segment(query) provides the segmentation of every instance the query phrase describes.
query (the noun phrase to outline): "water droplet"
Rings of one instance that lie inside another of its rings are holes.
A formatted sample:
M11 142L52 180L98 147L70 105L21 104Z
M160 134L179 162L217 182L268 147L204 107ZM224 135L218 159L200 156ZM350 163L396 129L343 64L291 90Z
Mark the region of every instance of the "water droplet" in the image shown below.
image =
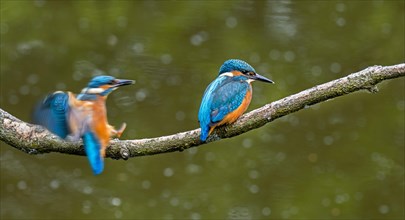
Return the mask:
M20 94L23 95L28 95L30 92L30 87L27 85L22 85L19 89Z
M18 104L19 100L19 97L17 95L13 94L11 94L11 96L10 94L8 98L9 102L9 103L13 105Z
M234 17L229 17L227 18L226 19L226 26L230 28L235 28L237 26L238 22L236 18Z
M57 180L52 180L49 185L51 185L49 186L53 189L55 189L59 188L60 184L61 183Z
M191 212L190 218L194 220L200 220L201 219L201 215L199 213L193 212L192 214Z
M142 183L142 188L145 189L149 189L151 186L151 182L149 180L146 180L142 181L141 185Z
M119 219L122 218L123 214L124 213L120 210L115 210L114 214L115 218Z
M190 40L192 45L198 46L203 42L203 38L199 35L193 35Z
M248 208L244 207L233 207L229 210L228 214L228 218L226 219L252 219L251 213L250 212Z
M90 201L86 200L87 201L83 201L82 206L82 211L84 214L88 214L91 213L91 209L92 203Z
M121 204L121 199L117 197L112 197L110 201L111 205L116 206L120 206Z
M201 171L201 167L199 165L195 164L188 164L186 168L186 172L189 174L195 174L200 172Z
M163 54L160 59L162 60L160 61L164 64L170 64L172 61L173 60L171 55L169 54Z
M320 76L322 73L322 68L319 66L314 66L311 68L311 72L313 76Z
M253 170L249 171L249 174L248 174L251 179L257 179L258 178L260 174L259 171L255 170Z
M379 208L379 212L382 214L387 214L390 210L389 206L387 205L380 205Z
M249 186L249 191L254 194L258 193L260 189L257 185L253 184Z
M185 118L185 113L182 111L177 111L175 116L176 118L176 120L181 121L183 121Z
M163 174L165 175L163 176L170 177L174 175L174 170L173 169L168 167L169 168L165 168Z
M201 45L202 43L208 39L208 33L203 31L202 31L198 33L192 36L191 35L190 41L192 45L197 46Z
M327 145L332 145L334 141L334 138L331 136L325 136L323 139L324 144Z
M118 42L118 40L117 36L113 35L110 35L107 40L107 44L111 46L115 46Z
M174 197L170 199L170 204L175 207L176 206L180 205L179 204L179 199L176 197Z
M142 89L138 91L137 90L135 97L136 95L136 100L140 102L144 100L147 96L147 91L148 90Z
M127 18L123 16L121 16L117 18L117 25L122 28L126 27L128 22Z
M23 190L27 189L27 183L24 181L22 180L17 183L17 188L21 190Z
M336 19L336 24L341 27L342 27L346 24L346 20L344 18L340 17Z
M136 43L132 46L132 50L137 54L141 54L144 50L144 45L141 43Z
M198 148L190 148L186 151L191 155L195 155L198 151Z
M269 216L271 213L271 209L268 207L264 207L262 210L262 214L265 216Z
M248 148L252 147L253 143L252 139L247 138L242 141L242 145L244 148Z
M39 79L39 78L37 74L30 74L27 78L27 82L30 84L34 85L34 84L38 83Z
M339 194L335 196L335 203L340 204L341 204L349 200L349 195L347 194Z
M92 193L93 192L93 188L89 186L85 186L82 191L83 191L83 193L88 195Z
M286 157L286 154L282 152L278 152L276 155L275 159L279 162L283 161Z
M287 62L291 62L294 61L295 57L295 53L292 51L286 51L284 54L284 58Z
M330 70L334 73L339 73L341 70L341 66L340 64L335 62L336 63L332 63L330 67Z

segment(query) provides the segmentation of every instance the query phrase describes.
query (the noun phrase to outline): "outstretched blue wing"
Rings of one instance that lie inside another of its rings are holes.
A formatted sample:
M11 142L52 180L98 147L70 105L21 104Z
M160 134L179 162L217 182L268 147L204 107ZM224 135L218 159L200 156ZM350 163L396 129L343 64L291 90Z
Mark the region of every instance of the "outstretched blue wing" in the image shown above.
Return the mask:
M42 102L38 103L34 110L33 115L33 123L41 125L45 127L50 131L62 138L65 138L69 133L69 129L67 119L69 113L68 94L61 92L56 92L47 96Z
M212 82L205 91L200 108L198 116L200 124L201 130L201 140L204 141L207 139L209 133L210 127L218 123L223 120L226 115L232 112L238 108L241 104L250 86L245 80L240 77L234 77L220 76Z
M94 134L93 132L89 131L88 131L84 133L82 137L83 139L85 151L90 164L94 174L96 175L100 174L103 170L104 166L104 162L100 152L101 147L101 143L100 142Z
M83 139L85 151L94 174L99 174L103 171L104 165L103 159L100 152L101 146L100 142L97 137L91 129L91 118L85 108L77 108L69 106L69 95L63 92L55 92L45 98L43 102L38 103L33 112L33 123L41 125L45 127L52 132L62 138L66 138L69 134L73 140L77 140L81 137Z

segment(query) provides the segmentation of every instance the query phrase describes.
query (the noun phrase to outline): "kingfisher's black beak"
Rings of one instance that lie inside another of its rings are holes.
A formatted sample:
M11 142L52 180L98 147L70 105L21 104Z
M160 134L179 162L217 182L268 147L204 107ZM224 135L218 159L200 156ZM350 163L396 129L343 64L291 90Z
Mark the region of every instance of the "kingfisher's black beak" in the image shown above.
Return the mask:
M261 75L256 73L255 75L251 77L254 81L255 80L269 83L274 83L273 81Z
M116 79L115 82L114 87L118 87L128 85L135 84L135 80L120 79Z

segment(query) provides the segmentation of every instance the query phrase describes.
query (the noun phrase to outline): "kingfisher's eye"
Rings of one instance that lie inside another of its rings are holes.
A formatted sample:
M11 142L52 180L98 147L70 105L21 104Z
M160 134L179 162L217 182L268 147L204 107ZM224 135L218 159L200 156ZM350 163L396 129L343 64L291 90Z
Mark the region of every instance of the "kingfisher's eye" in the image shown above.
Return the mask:
M108 83L110 85L114 85L115 83L115 81L113 80Z
M240 71L244 74L248 74L250 72L246 70L244 70Z

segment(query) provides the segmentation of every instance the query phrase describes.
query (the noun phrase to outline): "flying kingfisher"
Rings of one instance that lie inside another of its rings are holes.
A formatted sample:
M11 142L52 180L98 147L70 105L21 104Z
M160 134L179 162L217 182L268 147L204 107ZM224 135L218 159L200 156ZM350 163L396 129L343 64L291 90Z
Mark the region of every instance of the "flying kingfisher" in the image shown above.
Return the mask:
M97 175L103 171L104 165L103 159L105 156L105 150L109 143L111 137L120 137L127 125L124 122L118 131L108 123L107 117L106 100L108 95L119 87L122 86L134 84L134 80L118 79L111 76L101 75L103 76L97 76L91 79L86 88L82 89L81 93L76 96L72 93L59 91L49 95L40 103L34 108L33 119L34 123L43 126L63 139L76 140L83 139L85 151L91 166L94 174Z
M216 127L226 124L230 124L236 121L247 109L252 99L252 89L251 82L256 80L271 83L275 83L271 80L258 74L253 67L243 60L235 59L231 59L224 62L222 66L220 67L218 76L214 81L209 84L204 93L200 107L198 117L201 129L200 141L206 141L208 137Z

